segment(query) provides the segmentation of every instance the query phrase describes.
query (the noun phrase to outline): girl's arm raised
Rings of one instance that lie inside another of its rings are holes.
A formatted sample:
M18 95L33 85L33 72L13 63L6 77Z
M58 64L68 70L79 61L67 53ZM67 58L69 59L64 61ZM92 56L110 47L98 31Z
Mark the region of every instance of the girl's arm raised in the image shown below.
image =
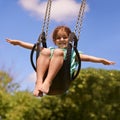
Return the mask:
M80 54L81 60L84 61L92 62L97 63L101 63L105 65L111 65L115 64L115 62L107 60L107 59L96 57L82 54Z
M33 44L25 42L19 40L15 40L9 39L7 37L6 41L11 44L13 45L17 45L24 48L28 49L32 49L33 48Z

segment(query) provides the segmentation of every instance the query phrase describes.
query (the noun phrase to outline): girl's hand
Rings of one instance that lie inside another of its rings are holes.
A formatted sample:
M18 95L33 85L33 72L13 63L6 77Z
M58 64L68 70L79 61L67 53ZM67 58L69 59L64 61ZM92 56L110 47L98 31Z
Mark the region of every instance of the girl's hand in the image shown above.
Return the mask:
M101 62L105 65L114 65L115 63L115 62L104 59L103 58Z
M11 44L14 45L19 45L20 43L20 41L19 40L15 40L9 39L7 37L6 41Z
M6 42L7 42L13 45L17 45L24 48L28 49L32 49L34 45L35 44L27 43L29 42L24 42L20 40L14 40L6 38Z
M97 63L101 63L105 65L114 65L115 63L115 62L102 58L92 56L81 54L80 56L82 61L85 61Z

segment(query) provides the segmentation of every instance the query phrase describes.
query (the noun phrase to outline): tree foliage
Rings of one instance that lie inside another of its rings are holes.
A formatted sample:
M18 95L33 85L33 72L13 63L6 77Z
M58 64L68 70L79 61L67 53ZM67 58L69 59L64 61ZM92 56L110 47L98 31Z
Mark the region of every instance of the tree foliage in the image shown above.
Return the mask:
M37 98L32 95L33 94L28 91L16 91L16 84L12 82L12 78L8 74L4 72L0 72L0 119L5 120L64 120L74 120L72 119L79 120L120 120L120 71L116 70L106 70L102 69L86 68L87 69L82 69L81 72L75 81L73 81L70 87L69 92L68 90L65 94L58 96L45 96L41 98Z

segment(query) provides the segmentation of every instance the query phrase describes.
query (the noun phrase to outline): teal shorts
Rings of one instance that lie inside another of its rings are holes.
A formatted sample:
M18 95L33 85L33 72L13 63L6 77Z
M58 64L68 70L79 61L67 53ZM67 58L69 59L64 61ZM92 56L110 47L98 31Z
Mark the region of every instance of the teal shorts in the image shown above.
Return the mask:
M52 58L54 50L56 49L51 47L50 48L51 54L50 58ZM67 50L66 49L60 49L63 50L64 54L64 59L65 61Z
M76 68L76 67L78 64L75 59L76 55L75 51L72 51L71 58L71 65L70 70L71 76L73 74ZM53 55L53 51L54 53L55 48L50 47L51 54L50 59ZM64 61L66 59L66 55L67 51L66 49L62 49L64 53Z

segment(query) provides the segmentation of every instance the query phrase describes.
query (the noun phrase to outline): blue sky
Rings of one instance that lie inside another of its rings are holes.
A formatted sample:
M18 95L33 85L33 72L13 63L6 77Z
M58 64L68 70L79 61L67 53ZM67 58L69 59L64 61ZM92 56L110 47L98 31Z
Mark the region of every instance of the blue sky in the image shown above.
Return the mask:
M0 0L0 69L8 71L17 82L20 82L21 86L21 89L28 89L33 90L35 79L35 73L31 65L29 56L31 51L22 48L18 46L13 46L9 44L5 41L5 38L18 39L28 42L35 43L38 37L41 32L42 27L45 8L45 4L46 0ZM120 12L119 14L120 9L119 4L120 6L120 0L87 0L87 5L86 12L84 18L83 25L79 42L78 49L84 53L90 55L106 58L116 62L116 64L112 66L105 66L101 64L90 63L82 62L82 68L90 67L107 69L111 69L120 70L120 55L119 57L120 49L119 50L120 42ZM51 34L54 28L58 25L68 25L73 31L76 23L77 15L79 10L80 0L53 0L53 3L51 19L49 29L48 42L48 46L54 46L51 39Z

